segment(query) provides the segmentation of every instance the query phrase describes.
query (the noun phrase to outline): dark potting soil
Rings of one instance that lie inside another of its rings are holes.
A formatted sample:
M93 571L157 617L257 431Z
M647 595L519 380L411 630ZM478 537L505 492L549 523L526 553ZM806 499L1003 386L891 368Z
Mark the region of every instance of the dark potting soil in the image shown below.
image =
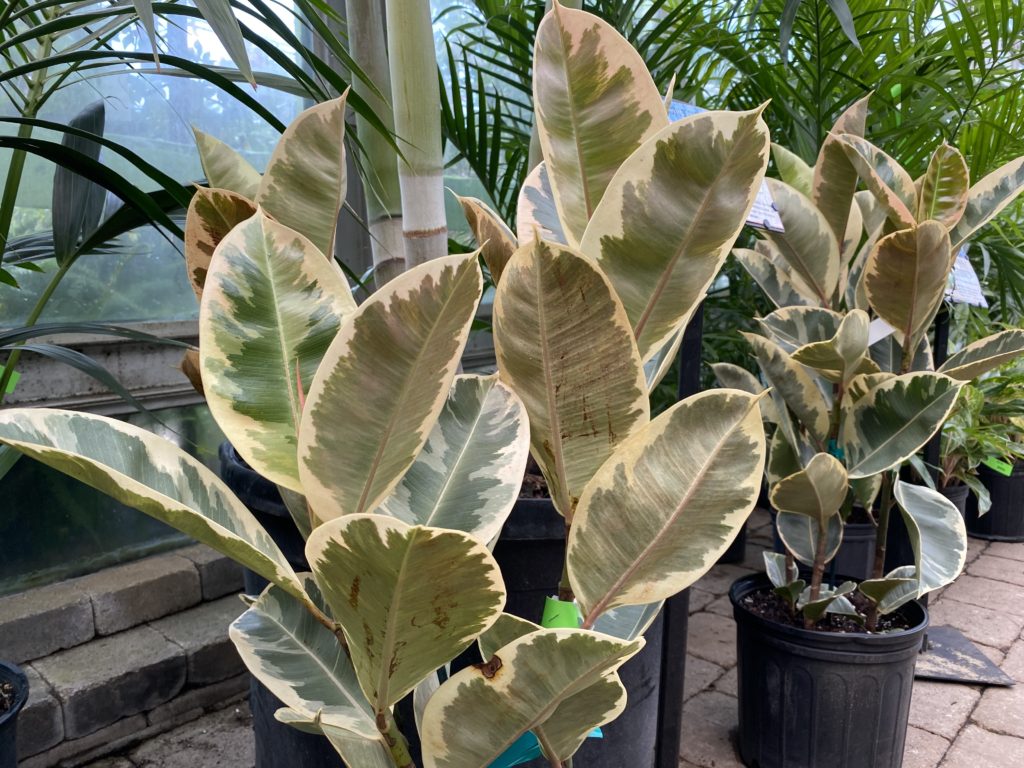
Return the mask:
M0 681L0 715L10 710L14 703L16 695L16 690L12 682L6 681Z
M742 597L742 604L755 615L771 622L803 629L804 621L799 612L792 612L787 602L773 591L761 590ZM853 633L866 634L864 627L849 617L833 614L827 614L814 626L814 631L837 633ZM876 634L909 629L909 624L900 612L879 616ZM861 614L866 614L870 608L871 602L857 591L847 596Z
M539 499L549 499L550 496L546 482L539 469L534 459L531 456L528 461L524 475L523 483L518 498Z

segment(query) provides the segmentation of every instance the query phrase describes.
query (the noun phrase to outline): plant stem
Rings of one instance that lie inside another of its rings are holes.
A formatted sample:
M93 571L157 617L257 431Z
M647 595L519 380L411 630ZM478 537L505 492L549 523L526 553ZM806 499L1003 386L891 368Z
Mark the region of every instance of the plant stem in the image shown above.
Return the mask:
M887 472L883 477L878 523L876 534L875 559L872 571L872 578L878 579L883 578L886 552L886 542L892 504L893 475ZM873 603L866 618L866 628L870 631L874 631L877 625L878 615L878 605Z
M809 598L811 602L816 601L820 596L825 564L828 535L828 526L819 520L818 531L818 538L816 543L815 556L812 572ZM807 629L813 628L815 622L809 618L805 617L804 622Z
M410 268L447 254L447 230L444 199L440 94L429 0L386 0L388 53L395 125L403 158L397 162L402 204L406 267Z
M544 755L548 761L550 768L565 768L564 763L556 758L554 750L542 729L536 729L535 733L542 748Z
M563 561L563 565L562 574L559 586L558 599L562 601L572 602L575 598L574 593L569 578L567 564L567 554ZM565 531L565 541L569 542L570 524L566 522Z
M391 711L385 711L377 713L377 726L388 746L396 768L417 768L408 750L407 742L398 728Z

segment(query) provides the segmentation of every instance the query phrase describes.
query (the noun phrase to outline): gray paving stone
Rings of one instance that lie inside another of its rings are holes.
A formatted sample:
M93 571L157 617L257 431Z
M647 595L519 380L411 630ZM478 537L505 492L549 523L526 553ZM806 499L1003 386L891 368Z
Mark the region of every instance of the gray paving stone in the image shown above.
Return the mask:
M1000 666L1003 671L1019 683L1024 683L1024 640L1019 640L1013 643Z
M1024 739L989 732L975 725L969 725L956 739L941 764L941 768L1016 768L1024 764Z
M93 609L88 595L73 582L63 582L0 598L0 658L19 663L41 657L88 641L96 634L93 619Z
M696 586L717 596L725 595L734 581L741 577L755 572L753 569L733 564L722 564L715 567L696 582Z
M985 554L1015 560L1024 561L1024 542L991 542Z
M723 595L707 605L705 610L728 618L733 618L733 608L728 595Z
M184 650L187 657L187 686L202 686L238 675L246 669L228 636L228 627L245 609L244 604L234 595L210 602L153 622L149 625Z
M1019 684L1012 687L990 687L984 691L980 701L971 716L971 720L987 730L1008 735L1024 738L1024 686Z
M723 675L725 671L722 667L698 657L687 654L684 684L684 701L708 688L714 681Z
M89 595L93 604L96 632L101 635L109 635L176 612L197 604L203 599L198 572L191 560L171 554L152 557L128 564L107 569L77 580L77 586Z
M124 718L150 709L170 699L183 688L186 676L185 652L150 627L139 627L107 638L99 639L84 646L60 652L35 663L34 667L50 685L54 694L61 703L64 721L65 737L71 739L85 736Z
M711 684L710 689L733 696L738 696L738 671L737 667L733 667Z
M186 691L164 704L160 705L146 713L147 722L151 725L167 724L168 728L177 726L192 719L196 714L222 708L228 704L242 700L248 695L250 683L250 674L245 673L214 684Z
M701 612L689 616L688 653L727 669L735 665L736 661L735 638L736 633L734 620L708 612Z
M971 575L1013 584L1024 587L1024 560L1015 560L993 556L986 556L977 560L970 565L966 572Z
M684 704L683 727L680 752L682 759L702 768L743 768L735 752L732 733L737 728L737 703L735 698L718 692L704 692L692 698Z
M966 723L974 707L982 695L979 687L928 681L915 680L909 719L911 725L951 740L957 735Z
M192 561L199 574L203 600L210 601L231 594L240 592L243 588L242 567L235 562L205 545L199 544L175 551L175 553Z
M999 648L1007 648L1017 639L1024 625L1024 618L977 605L968 604L944 596L929 606L930 621L936 625L948 625L957 628L973 641Z
M981 555L986 552L989 545L989 541L971 538L970 538L968 540L968 548L966 561L969 565Z
M714 594L695 587L690 589L689 602L689 611L690 615L702 610L710 603L717 598Z
M81 738L62 742L54 748L19 762L19 768L51 768L60 764L77 765L107 755L123 741L145 737L145 719L140 714L132 717L126 718Z
M944 597L971 605L984 606L1008 614L1024 618L1024 602L1020 598L1020 589L1015 585L986 578L964 575L945 590Z
M216 714L183 726L151 740L131 752L128 758L139 768L223 768L252 768L255 762L251 720L247 707L228 707Z
M88 768L135 768L133 763L126 759L119 757L113 758L105 758L88 764Z
M18 717L17 750L21 759L44 751L60 743L64 737L63 719L60 704L52 694L49 686L33 667L26 665L24 669L29 685L29 697Z
M905 748L902 768L933 768L937 767L951 744L948 740L925 730L910 726L907 731Z

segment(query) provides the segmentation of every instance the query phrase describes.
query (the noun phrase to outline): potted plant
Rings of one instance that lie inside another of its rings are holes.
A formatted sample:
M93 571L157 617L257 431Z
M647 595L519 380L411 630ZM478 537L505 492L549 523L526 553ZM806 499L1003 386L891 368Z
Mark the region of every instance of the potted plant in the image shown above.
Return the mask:
M531 238L504 264L494 310L501 377L455 376L483 284L476 254L449 256L411 269L356 307L346 283L323 252L331 231L316 241L295 229L336 214L337 194L323 201L312 188L343 189L327 158L340 153L336 103L286 133L279 148L304 194L283 195L266 173L259 182L256 210L209 236L209 261L192 272L203 277L198 365L210 410L239 453L260 475L288 490L312 574L298 574L254 517L217 477L162 438L102 417L43 409L0 411L0 440L140 508L235 558L271 583L232 628L232 637L253 674L284 702L277 719L324 736L350 766L412 766L405 734L419 733L426 766L480 766L521 747L562 766L595 728L613 719L627 704L615 670L645 645L641 636L665 599L700 577L731 542L757 498L765 451L757 396L730 389L698 394L650 420L643 361L656 377L660 352L686 323L686 296L697 302L742 225L767 160L767 132L757 113L716 113L655 131L647 144L637 135L618 148L624 167L604 180L598 265L566 245ZM513 505L531 440L568 534L559 595L545 628L501 612L508 590L489 548ZM623 40L590 16L556 9L546 22L548 35L586 42L587 69L621 62ZM711 209L730 212L704 222L664 190L634 210L621 210L641 185L676 184L678 196L701 188ZM631 277L602 244L635 254L639 236L660 240L645 251L660 267ZM680 281L672 249L698 225L713 233L700 250L686 252L698 277ZM439 684L435 672L475 643L483 659ZM628 124L664 118L662 103L614 88L610 97L650 105ZM414 690L414 721L396 722L394 704ZM700 171L683 184L661 161L688 162ZM560 167L552 175L569 204L572 188ZM665 201L677 207L672 216L656 222ZM235 191L222 198L248 212ZM595 178L582 179L596 201Z
M1024 428L1024 371L1019 362L981 379L976 386L980 392L979 427L992 436L991 451L979 462L978 475L982 491L967 500L967 528L969 535L980 538L1007 541L1024 541ZM987 497L990 503L987 507L984 502Z
M901 764L914 661L928 617L915 599L955 578L964 564L966 541L962 517L941 493L898 480L896 472L942 427L964 383L1020 354L1024 341L1021 331L1004 332L972 344L933 371L925 334L941 304L955 253L964 239L1004 207L1021 190L1020 161L1013 162L971 188L960 153L945 145L937 149L919 185L893 160L862 138L868 102L864 99L841 116L812 167L779 152L788 182L768 181L786 231L769 233L754 248L736 254L779 309L760 320L761 333L746 334L772 393L774 429L767 472L785 554L767 554L767 577L742 578L731 590L738 635L741 757L749 766L810 766L839 761L844 749L861 749L866 764L895 767ZM856 500L873 515L878 531L870 577L858 583L828 569L842 540L842 521ZM908 528L914 562L885 572L887 529L896 508ZM873 340L872 325L888 330ZM868 190L856 192L859 177Z
M28 698L29 688L26 676L20 668L12 664L0 660L0 768L17 768L17 723L18 715Z

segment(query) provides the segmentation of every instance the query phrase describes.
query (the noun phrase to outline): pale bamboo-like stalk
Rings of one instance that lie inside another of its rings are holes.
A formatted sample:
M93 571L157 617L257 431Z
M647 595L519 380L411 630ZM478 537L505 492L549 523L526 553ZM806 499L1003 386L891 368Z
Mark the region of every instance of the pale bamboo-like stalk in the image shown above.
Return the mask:
M364 152L364 166L362 170L375 279L378 287L403 269L405 265L402 225L402 204L398 173L398 156L393 145L361 116L356 114L356 131ZM349 51L356 64L376 87L377 91L358 78L352 77L352 88L368 105L390 132L394 133L394 119L391 104L391 88L384 28L383 8L379 0L345 0Z
M387 0L386 5L389 63L396 132L402 156L398 161L398 171L401 193L406 264L408 268L447 254L447 232L444 198L440 96L429 0Z

